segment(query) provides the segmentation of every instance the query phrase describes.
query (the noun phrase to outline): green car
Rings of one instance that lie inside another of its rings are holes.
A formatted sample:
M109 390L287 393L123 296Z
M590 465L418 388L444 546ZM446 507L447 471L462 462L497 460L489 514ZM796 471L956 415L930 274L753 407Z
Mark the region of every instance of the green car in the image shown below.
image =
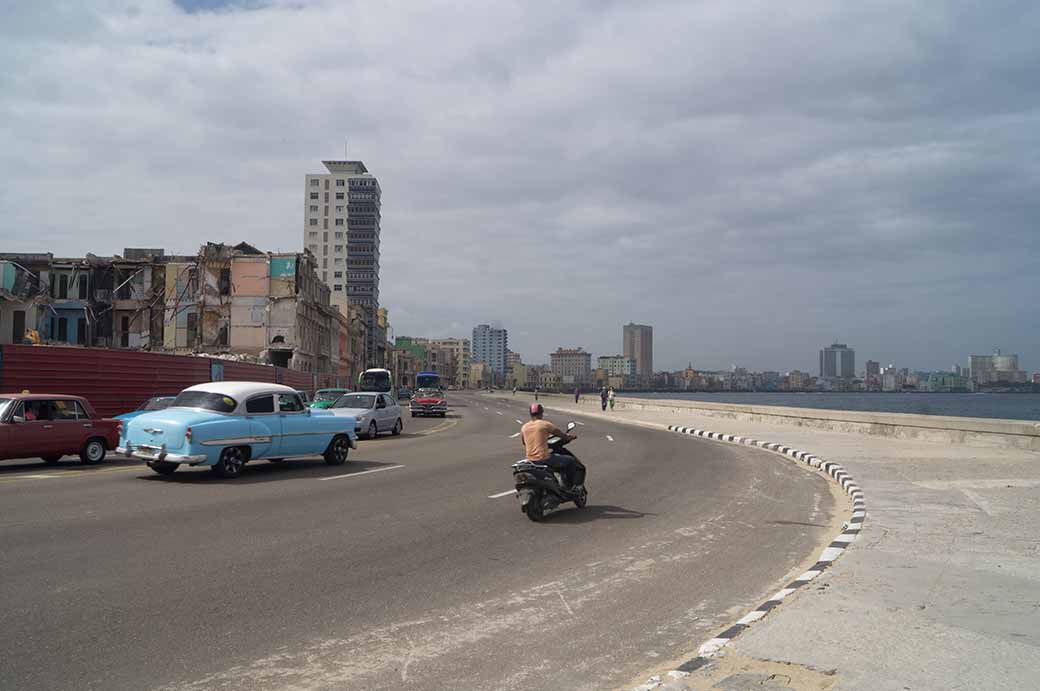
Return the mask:
M319 389L316 393L310 407L314 409L326 409L331 407L339 397L346 393L351 393L350 389L340 388L331 388L327 389Z

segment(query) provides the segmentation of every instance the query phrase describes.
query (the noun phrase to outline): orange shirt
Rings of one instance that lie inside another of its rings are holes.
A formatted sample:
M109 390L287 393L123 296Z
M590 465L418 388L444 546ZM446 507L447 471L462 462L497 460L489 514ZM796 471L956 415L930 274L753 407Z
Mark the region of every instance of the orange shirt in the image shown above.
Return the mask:
M522 426L521 433L527 460L543 461L548 459L551 455L547 440L554 435L562 437L564 433L551 423L545 420L531 420Z

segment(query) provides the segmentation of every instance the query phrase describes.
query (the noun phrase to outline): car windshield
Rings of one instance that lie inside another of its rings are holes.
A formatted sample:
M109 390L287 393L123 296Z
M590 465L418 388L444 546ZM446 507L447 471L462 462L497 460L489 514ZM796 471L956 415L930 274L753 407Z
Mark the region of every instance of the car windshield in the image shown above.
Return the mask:
M333 408L345 408L366 409L373 408L375 404L375 395L353 394L344 395L334 404Z
M367 390L383 392L389 392L391 383L390 373L380 370L371 370L363 373L360 386L361 390Z
M182 391L172 403L170 407L181 407L200 408L221 413L230 413L237 407L237 401L227 395L199 390Z
M334 401L344 394L344 390L323 390L317 392L314 398L314 401Z
M140 411L151 411L162 410L170 407L175 399L174 397L154 397L144 402L138 409Z
M421 374L416 376L416 385L418 389L437 389L440 385L440 377L436 374Z
M15 399L4 398L0 398L0 419L2 419L7 413L10 407L14 407Z

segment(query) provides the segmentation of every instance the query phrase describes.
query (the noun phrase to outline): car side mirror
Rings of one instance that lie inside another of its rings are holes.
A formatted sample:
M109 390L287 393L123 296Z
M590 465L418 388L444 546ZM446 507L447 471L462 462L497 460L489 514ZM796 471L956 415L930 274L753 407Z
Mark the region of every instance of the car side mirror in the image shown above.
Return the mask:
M12 418L12 422L15 423L23 423L27 420L22 416L13 416Z
M577 426L575 422L572 421L568 423L566 430L569 432L577 427L575 426Z

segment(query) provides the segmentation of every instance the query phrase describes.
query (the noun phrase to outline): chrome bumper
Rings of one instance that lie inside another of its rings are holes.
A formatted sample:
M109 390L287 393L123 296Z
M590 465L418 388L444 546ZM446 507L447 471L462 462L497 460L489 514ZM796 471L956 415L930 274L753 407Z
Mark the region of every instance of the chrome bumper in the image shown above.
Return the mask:
M118 447L115 453L146 461L157 461L173 463L198 464L207 461L208 457L204 454L183 454L169 453L164 445L158 447L146 445L133 446L129 444L125 447Z

